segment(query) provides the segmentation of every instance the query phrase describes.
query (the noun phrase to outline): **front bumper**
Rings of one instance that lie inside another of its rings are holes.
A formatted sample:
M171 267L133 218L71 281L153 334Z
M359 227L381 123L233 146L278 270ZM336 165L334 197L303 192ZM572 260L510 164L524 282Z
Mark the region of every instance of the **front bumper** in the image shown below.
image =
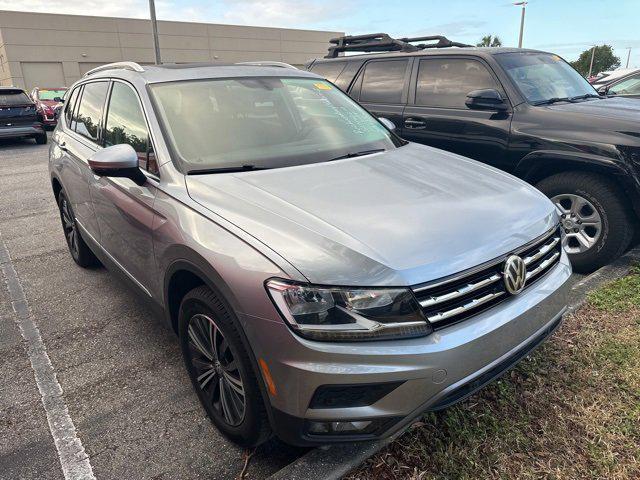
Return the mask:
M14 138L31 136L40 135L44 133L42 125L32 125L24 126L0 127L0 138Z
M256 356L266 361L277 389L276 395L270 395L274 429L280 438L292 444L311 445L342 441L368 440L388 436L403 428L427 410L444 408L463 399L502 374L541 342L559 325L566 306L571 269L565 252L560 262L541 279L525 291L472 318L437 331L426 337L403 340L339 344L307 341L296 336L282 323L243 315L242 320ZM310 408L311 400L318 387L329 385L379 384L400 381L399 386L372 404L335 408ZM375 431L362 435L314 435L308 433L309 422L363 421L375 420L379 426ZM269 338L268 343L259 340Z

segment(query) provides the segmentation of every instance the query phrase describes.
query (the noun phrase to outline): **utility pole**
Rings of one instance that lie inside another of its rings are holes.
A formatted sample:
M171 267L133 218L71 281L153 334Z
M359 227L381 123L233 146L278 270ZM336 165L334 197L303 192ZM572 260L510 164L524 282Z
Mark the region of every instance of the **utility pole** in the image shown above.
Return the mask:
M595 51L596 45L593 45L592 50L592 54L590 63L589 72L587 78L590 78L592 75L592 70L594 61Z
M528 1L522 1L518 2L515 2L514 5L518 6L522 6L520 28L518 46L518 48L522 48L523 38L524 25L525 17L525 12Z
M155 63L158 65L162 63L161 60L159 41L158 35L156 15L155 6L154 0L149 0L150 16L151 17L152 29L155 53Z
M631 51L631 47L628 47L628 54L626 63L626 67L624 68L629 68L630 55Z

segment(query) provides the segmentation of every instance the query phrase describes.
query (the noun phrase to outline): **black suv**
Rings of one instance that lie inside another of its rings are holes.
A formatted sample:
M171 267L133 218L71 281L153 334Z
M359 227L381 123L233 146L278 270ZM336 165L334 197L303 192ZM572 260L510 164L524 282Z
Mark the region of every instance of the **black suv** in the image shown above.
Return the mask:
M552 199L561 213L565 235L564 244L577 271L590 271L617 257L630 245L640 208L640 101L632 99L603 97L562 58L548 52L507 48L476 48L437 37L394 39L385 34L333 38L327 57L312 61L306 68L323 76L345 91L375 115L392 121L403 138L470 157L511 173L533 184ZM339 56L342 52L375 52L374 54Z

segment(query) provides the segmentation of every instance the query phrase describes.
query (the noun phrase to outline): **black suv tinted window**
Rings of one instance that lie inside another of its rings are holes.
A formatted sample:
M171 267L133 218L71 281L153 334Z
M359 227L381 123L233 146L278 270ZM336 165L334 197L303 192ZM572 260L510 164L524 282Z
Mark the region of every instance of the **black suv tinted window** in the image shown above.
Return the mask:
M93 141L98 141L99 131L102 115L102 109L106 98L108 87L108 82L94 82L85 85L82 95L77 113L77 122L75 126L75 131L79 134Z
M9 106L31 104L32 102L31 100L25 92L20 90L5 90L0 92L0 105Z
M400 103L403 89L405 76L408 64L408 60L393 60L389 61L378 61L366 63L360 95L360 101L374 103Z
M501 90L487 68L479 61L467 59L421 59L419 65L416 92L416 105L456 108L465 108L466 95L473 90L493 88Z
M68 126L71 126L71 121L74 108L77 97L80 90L80 86L72 91L65 102L65 119Z
M341 73L344 68L345 68L346 62L329 62L327 63L319 63L312 65L311 70L314 73L319 75L332 82L336 82L335 81Z
M137 95L129 86L119 82L114 82L108 109L104 137L106 147L119 144L130 144L137 153L140 167L154 174L158 173L157 164L151 146L150 138L145 118L140 106Z

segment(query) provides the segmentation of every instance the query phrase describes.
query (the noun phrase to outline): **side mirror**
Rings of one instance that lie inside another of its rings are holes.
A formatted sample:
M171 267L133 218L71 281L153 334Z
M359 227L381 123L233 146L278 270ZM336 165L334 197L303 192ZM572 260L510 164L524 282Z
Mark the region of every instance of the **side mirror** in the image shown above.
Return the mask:
M505 111L509 108L506 102L498 91L494 89L482 89L480 90L475 90L468 93L466 99L465 104L468 108L476 110L482 110Z
M143 185L146 181L146 177L139 168L137 153L129 144L120 144L111 146L98 151L89 157L88 163L92 171L97 175L101 176L129 178L139 185Z
M62 103L64 102L64 99L61 97L54 97L54 99L53 100L57 102Z
M384 117L378 117L378 119L388 130L393 131L396 129L396 125L390 120Z

